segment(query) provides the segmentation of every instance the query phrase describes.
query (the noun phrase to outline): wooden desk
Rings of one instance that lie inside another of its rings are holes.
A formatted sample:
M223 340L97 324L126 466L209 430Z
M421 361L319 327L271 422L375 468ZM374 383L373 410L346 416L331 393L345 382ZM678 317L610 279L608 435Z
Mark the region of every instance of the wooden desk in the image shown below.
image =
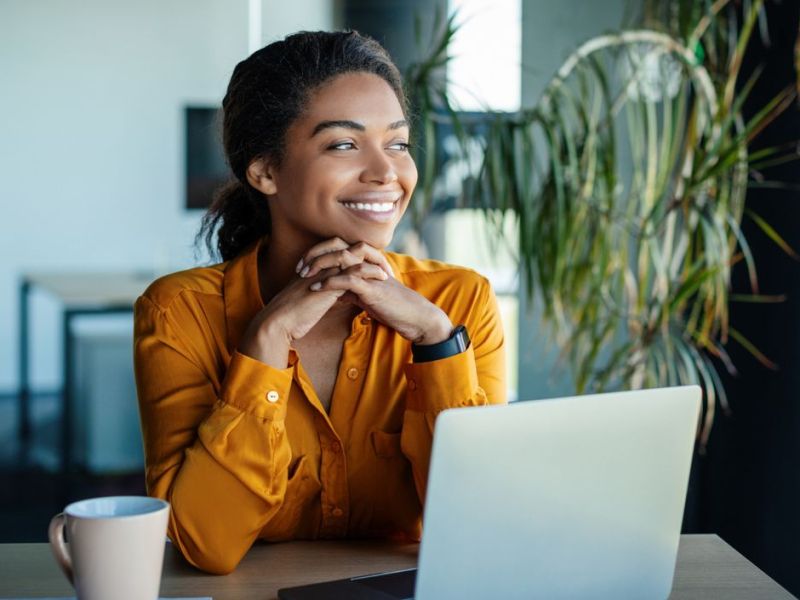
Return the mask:
M161 596L211 596L215 600L275 600L279 588L415 566L417 558L417 545L400 545L381 542L298 542L270 545L255 545L233 574L222 577L204 574L187 565L170 544L167 548L161 590ZM683 535L681 539L672 599L734 600L792 599L790 594L716 535ZM0 544L0 598L16 597L69 596L71 589L52 557L48 544Z

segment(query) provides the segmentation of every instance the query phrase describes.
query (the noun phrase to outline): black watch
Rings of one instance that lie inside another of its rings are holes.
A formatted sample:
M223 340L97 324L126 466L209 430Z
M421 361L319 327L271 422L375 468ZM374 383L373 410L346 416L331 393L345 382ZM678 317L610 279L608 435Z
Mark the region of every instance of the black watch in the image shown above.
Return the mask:
M470 340L466 329L464 325L459 325L453 331L448 339L438 343L430 345L420 345L412 343L412 350L413 362L417 363L428 362L445 358L464 352L470 346Z

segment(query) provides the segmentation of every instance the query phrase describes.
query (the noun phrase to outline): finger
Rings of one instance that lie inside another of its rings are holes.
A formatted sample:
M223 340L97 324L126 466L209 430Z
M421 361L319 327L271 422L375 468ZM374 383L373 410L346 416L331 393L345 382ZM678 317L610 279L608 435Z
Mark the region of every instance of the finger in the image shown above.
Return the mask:
M335 237L318 244L309 249L301 258L296 267L296 272L300 273L309 262L318 256L339 250L347 249L350 245L340 238Z
M338 274L312 284L309 289L316 292L334 291L351 292L359 296L367 291L367 280L357 274L351 273L349 274Z
M355 256L360 256L366 261L379 266L385 270L390 276L394 277L393 271L388 261L382 252L370 245L364 242L358 242L348 248L348 251Z
M336 268L340 270L344 270L355 265L362 263L364 259L351 254L347 248L343 250L333 251L313 258L310 262L306 263L300 272L300 276L304 278L313 277L323 269L327 269Z
M320 269L337 267L344 270L363 261L377 265L389 275L394 276L392 268L384 255L375 248L363 242L359 242L342 250L333 250L326 254L318 256L309 262L305 263L300 273L300 277L313 277Z
M321 269L314 277L308 277L306 283L310 282L319 281L331 276L342 272L342 270L337 267ZM295 280L298 281L304 281L302 280Z
M363 278L364 279L371 279L383 281L389 278L388 273L379 266L366 262L361 262L342 271L342 275L349 275L353 274Z
M365 285L367 281L385 281L389 276L385 271L376 265L368 263L360 263L340 273L319 280L314 283L308 288L313 291L340 290L345 290L350 291L358 295L362 293L366 290Z

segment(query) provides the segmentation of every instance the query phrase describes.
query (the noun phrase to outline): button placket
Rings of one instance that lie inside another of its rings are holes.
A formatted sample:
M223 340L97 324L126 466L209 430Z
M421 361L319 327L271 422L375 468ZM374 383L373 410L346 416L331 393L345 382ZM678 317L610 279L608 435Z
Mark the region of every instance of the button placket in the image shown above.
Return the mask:
M315 420L319 434L320 449L322 456L320 471L320 477L322 484L322 518L320 526L320 536L326 538L337 538L344 537L347 533L347 527L349 504L349 492L346 457L342 443L335 432L319 415Z

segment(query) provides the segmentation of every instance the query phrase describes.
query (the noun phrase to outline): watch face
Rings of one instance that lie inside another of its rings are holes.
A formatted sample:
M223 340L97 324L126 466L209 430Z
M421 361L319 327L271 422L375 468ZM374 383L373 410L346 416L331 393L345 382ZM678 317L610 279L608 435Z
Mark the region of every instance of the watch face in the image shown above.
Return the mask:
M465 351L469 347L470 341L467 331L465 326L461 325L456 328L454 336L458 344L459 350L461 352Z

